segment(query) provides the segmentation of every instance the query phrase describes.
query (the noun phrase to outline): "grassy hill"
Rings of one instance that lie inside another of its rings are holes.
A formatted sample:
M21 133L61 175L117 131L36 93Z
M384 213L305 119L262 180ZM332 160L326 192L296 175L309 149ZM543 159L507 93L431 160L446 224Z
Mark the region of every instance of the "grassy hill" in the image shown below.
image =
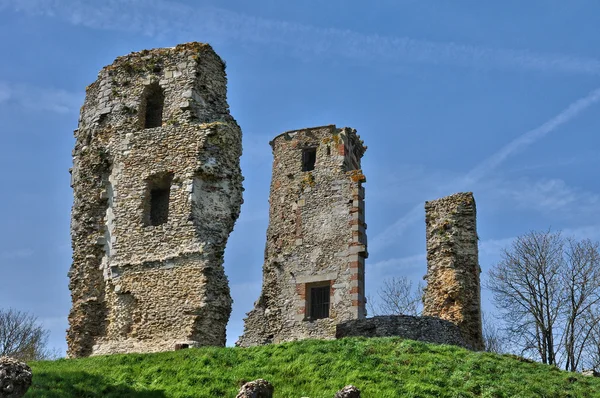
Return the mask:
M291 397L332 398L336 391L349 383L361 388L363 398L435 397L600 397L600 379L583 376L515 357L468 351L454 346L435 345L396 338L349 338L333 341L318 341L312 340L250 348L204 348L154 354L140 354L118 355L72 360L42 361L30 364L34 372L33 385L26 397L150 397L235 397L240 383L260 378L268 379L275 387L275 398Z

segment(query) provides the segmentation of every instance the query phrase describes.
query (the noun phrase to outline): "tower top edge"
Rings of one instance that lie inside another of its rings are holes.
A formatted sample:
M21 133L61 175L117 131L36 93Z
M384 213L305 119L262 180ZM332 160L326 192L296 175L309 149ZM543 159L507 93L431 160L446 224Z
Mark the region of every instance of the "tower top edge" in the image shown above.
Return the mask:
M346 127L338 128L334 123L329 125L325 125L312 127L307 127L299 129L291 130L286 131L275 136L269 143L273 147L275 142L283 138L287 140L293 139L298 135L314 133L318 133L322 136L327 134L336 135L344 132L353 141L354 145L360 147L360 153L362 154L366 151L366 147L355 129L350 127Z
M155 59L174 57L183 57L198 56L199 59L204 54L216 56L225 68L225 63L215 51L210 44L199 42L190 42L179 44L173 47L162 47L131 52L129 54L117 57L113 62L113 63L104 67L101 72L104 71L131 65L139 62L143 62Z

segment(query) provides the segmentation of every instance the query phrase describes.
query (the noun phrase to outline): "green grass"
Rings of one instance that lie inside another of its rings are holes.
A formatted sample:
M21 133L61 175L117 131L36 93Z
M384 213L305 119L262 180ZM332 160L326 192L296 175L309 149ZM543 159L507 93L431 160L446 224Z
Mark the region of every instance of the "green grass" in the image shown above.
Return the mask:
M235 397L241 382L263 378L274 384L276 398L291 397L332 398L337 390L350 383L360 388L363 398L434 397L486 397L490 398L511 397L600 397L600 379L562 371L554 367L529 362L516 357L469 351L453 346L429 344L395 338L349 338L333 341L320 341L312 340L250 348L204 348L154 354L134 354L97 357L74 360L41 361L30 363L34 373L33 384L26 397L150 397Z

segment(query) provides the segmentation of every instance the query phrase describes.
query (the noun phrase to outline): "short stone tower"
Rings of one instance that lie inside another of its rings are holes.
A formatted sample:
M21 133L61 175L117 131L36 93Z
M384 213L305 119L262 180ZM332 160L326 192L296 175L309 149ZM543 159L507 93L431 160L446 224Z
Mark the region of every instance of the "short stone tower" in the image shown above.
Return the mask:
M226 97L226 76L224 63L208 44L189 43L172 48L146 50L118 58L113 64L102 69L96 82L90 85L82 108L73 156L72 183L74 194L71 225L73 262L69 275L73 305L69 316L68 355L72 357L114 353L163 351L202 345L225 345L225 329L230 315L232 302L222 264L225 244L239 214L242 198L242 179L239 163L241 152L241 130L229 113Z
M364 261L367 256L364 216L364 189L361 184L366 181L359 164L366 149L355 130L331 125L287 132L275 137L271 144L274 156L270 198L270 217L263 270L263 285L261 295L245 321L245 330L237 344L242 347L309 338L334 338L337 324L347 320L365 318L364 279Z
M480 283L480 269L478 261L478 239L476 227L476 208L473 194L469 192L456 194L432 201L426 202L427 268L423 315L438 317L457 324L466 342L475 350L483 350L481 314Z

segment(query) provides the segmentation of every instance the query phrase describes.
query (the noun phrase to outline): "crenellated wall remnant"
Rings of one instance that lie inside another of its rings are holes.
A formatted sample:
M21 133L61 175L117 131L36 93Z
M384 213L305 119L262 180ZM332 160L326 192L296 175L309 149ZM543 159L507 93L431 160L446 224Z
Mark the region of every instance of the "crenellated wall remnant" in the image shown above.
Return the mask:
M480 269L478 261L478 239L476 227L476 208L472 192L459 193L439 199L426 202L427 270L426 280L427 284L423 300L423 315L441 318L458 325L465 340L474 350L484 349L482 332L480 286Z
M254 307L245 320L245 329L237 344L241 347L309 338L334 338L337 324L347 320L365 318L364 275L364 261L367 256L366 241L366 225L364 221L364 177L359 163L366 149L355 130L331 125L286 132L276 137L271 143L274 157L270 196L270 208L265 255L262 292Z
M242 178L239 163L241 152L241 129L230 115L226 97L225 64L208 44L188 43L176 47L146 50L121 57L100 71L97 81L87 87L85 103L82 108L73 156L72 185L74 196L71 225L73 262L69 275L73 306L69 316L68 355L72 357L127 352L151 352L205 345L225 346L225 330L232 304L227 280L222 266L225 244L239 214L242 198Z

